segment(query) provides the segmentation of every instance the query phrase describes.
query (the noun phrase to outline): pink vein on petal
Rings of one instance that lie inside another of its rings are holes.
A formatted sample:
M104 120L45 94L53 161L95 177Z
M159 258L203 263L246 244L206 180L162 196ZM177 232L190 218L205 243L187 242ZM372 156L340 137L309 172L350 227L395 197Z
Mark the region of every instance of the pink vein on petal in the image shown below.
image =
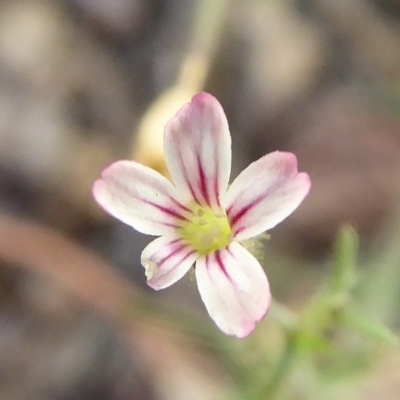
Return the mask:
M243 218L251 209L257 205L267 197L269 193L267 193L261 196L260 196L253 201L249 204L237 211L235 215L230 217L230 221L232 227L233 226L239 222L239 220ZM227 211L228 215L229 215L232 208L232 205Z
M215 168L214 187L215 198L216 204L220 207L221 205L220 193L219 182L220 178L219 173L219 163L217 157L215 157Z
M152 206L156 208L170 216L172 216L182 221L187 221L187 218L186 218L174 210L169 208L150 201L143 201L144 203Z
M191 210L179 202L175 199L169 196L167 197L177 206L183 211L187 212L191 212Z
M179 238L177 238L168 243L168 246L171 246L181 241L183 239ZM158 250L158 248L152 255L147 258L150 260L157 254Z
M171 258L186 248L188 251L181 260L180 262L184 261L185 260L190 256L196 252L196 251L192 249L184 242L183 242L181 238L177 238L168 243L168 247L172 247L170 246L176 247L170 253L158 261L157 260L157 265L160 267ZM150 260L157 254L158 250L146 259ZM179 244L177 243L182 242Z
M187 245L186 244L182 244L179 246L166 256L159 261L158 264L160 266L170 259L172 257L187 247ZM194 250L191 250L189 253L193 254ZM185 257L186 259L186 256Z
M228 273L225 267L225 266L222 261L221 255L219 250L218 249L215 253L215 258L218 265L221 270L227 278L230 282L231 280L230 276ZM231 255L233 254L229 251L229 247L228 249L224 249L224 251L228 250Z
M203 197L203 198L208 206L210 206L210 199L207 186L207 181L206 183L207 178L205 175L204 169L201 162L199 155L197 155L197 163L198 171L200 182L200 190Z
M180 250L174 250L174 252L157 263L158 269L159 267L160 274L157 279L158 281L163 278L167 277L174 273L174 269L178 267L179 265L183 263L194 254L197 252L195 250L191 250L184 255L179 261L177 261L173 268L170 270L164 271L164 269L162 269L162 265L171 258L182 250L182 248L178 249ZM155 288L155 285L151 287Z
M183 158L180 150L178 153L179 158L179 162L185 179L188 185L189 190L194 200L199 204L199 200L197 196L190 180L189 180L187 171L183 161Z

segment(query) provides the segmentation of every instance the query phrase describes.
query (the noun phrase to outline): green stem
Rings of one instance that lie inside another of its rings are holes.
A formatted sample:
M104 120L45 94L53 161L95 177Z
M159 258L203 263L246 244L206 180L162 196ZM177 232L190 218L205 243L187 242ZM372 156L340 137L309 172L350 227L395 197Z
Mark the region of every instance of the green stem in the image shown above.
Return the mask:
M280 358L278 362L271 378L264 387L261 388L260 393L259 399L266 399L271 400L275 398L278 392L291 369L294 359L295 361L296 350L295 341L293 337L289 337L287 342L286 347Z
M286 347L280 356L270 377L266 382L260 382L260 376L258 375L253 381L241 394L238 398L245 400L274 400L288 375L292 367L296 357L296 336L290 333L287 337Z

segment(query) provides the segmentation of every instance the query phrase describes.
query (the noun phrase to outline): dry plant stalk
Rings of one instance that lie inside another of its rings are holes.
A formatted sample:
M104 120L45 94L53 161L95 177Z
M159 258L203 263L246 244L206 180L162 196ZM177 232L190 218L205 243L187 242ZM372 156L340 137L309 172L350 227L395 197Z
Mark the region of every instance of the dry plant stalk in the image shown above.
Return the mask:
M165 176L169 177L163 154L163 144L164 126L173 115L198 92L202 89L208 73L215 47L217 43L225 9L229 2L225 0L202 0L197 11L195 25L191 42L191 50L183 61L177 81L172 87L161 94L149 108L145 114L133 139L132 148L133 159L156 170Z

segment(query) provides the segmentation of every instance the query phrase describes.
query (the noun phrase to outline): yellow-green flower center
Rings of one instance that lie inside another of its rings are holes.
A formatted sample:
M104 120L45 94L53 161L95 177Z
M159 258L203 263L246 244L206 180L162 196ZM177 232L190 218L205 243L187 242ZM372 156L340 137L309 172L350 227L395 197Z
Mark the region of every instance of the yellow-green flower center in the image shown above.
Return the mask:
M181 235L200 255L206 255L213 251L227 247L232 240L231 228L226 213L222 210L201 206L196 203L191 206L192 213L187 216L187 221L183 222L181 228L182 228Z

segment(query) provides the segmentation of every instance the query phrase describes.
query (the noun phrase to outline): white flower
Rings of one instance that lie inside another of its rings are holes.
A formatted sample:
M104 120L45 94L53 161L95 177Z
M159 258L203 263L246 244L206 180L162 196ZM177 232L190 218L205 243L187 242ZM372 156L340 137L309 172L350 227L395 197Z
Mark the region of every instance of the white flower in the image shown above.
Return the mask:
M168 287L183 277L194 264L197 284L202 299L211 317L223 332L243 338L254 330L255 324L263 318L269 308L271 297L268 280L260 264L255 257L239 243L244 240L254 237L274 227L294 211L308 193L310 186L309 175L297 172L297 160L294 154L282 152L270 153L251 164L228 186L231 169L231 138L226 117L220 103L211 94L199 93L166 124L164 142L165 158L174 184L152 169L132 161L118 161L104 170L100 179L95 182L93 189L95 199L107 212L142 233L157 236L142 252L141 261L146 270L148 285L157 290Z

